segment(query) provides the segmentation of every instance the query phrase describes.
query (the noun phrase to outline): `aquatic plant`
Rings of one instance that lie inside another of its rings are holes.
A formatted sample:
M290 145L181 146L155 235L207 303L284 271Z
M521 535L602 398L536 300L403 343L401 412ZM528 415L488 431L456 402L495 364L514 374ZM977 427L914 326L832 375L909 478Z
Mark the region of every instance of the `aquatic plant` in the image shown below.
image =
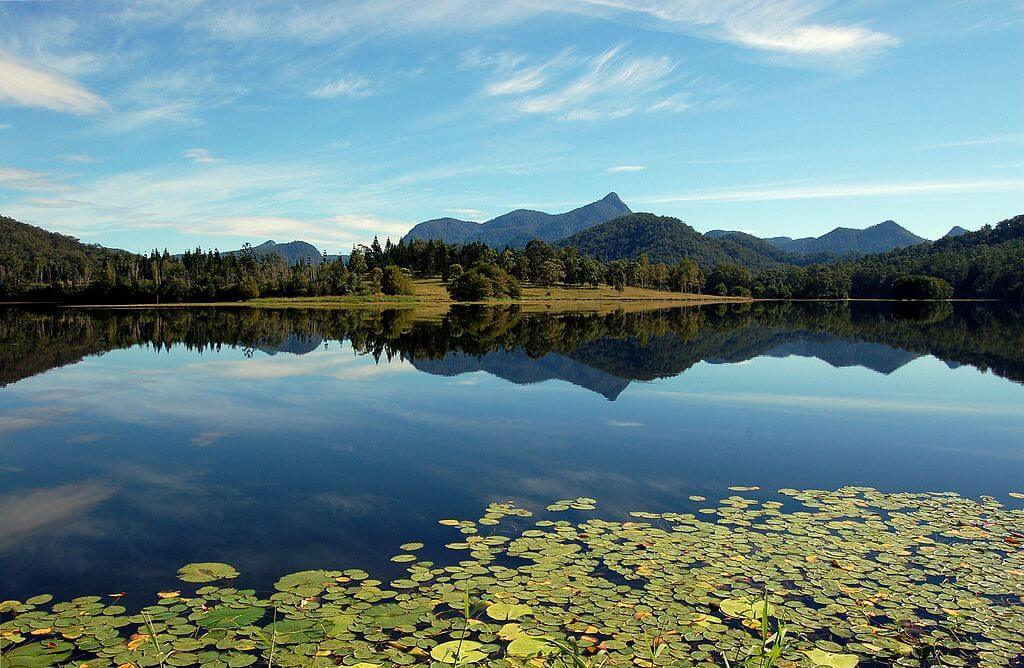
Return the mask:
M153 604L129 613L116 597L84 596L55 604L48 595L0 603L0 668L26 668L63 664L79 666L276 666L490 665L558 667L724 665L764 668L798 665L852 668L859 664L1016 666L1024 652L1024 553L1021 546L1024 511L1007 509L994 498L969 499L953 494L891 494L852 486L833 491L782 490L778 497L750 487L692 513L634 512L628 522L581 518L597 510L593 499L569 499L525 529L516 528L531 513L510 503L495 503L477 520L441 519L461 537L447 546L461 558L438 564L415 556L423 544L402 544L407 576L385 583L361 569L303 571L283 576L268 593L231 586L239 571L227 565L193 564L181 568L179 588L160 592Z

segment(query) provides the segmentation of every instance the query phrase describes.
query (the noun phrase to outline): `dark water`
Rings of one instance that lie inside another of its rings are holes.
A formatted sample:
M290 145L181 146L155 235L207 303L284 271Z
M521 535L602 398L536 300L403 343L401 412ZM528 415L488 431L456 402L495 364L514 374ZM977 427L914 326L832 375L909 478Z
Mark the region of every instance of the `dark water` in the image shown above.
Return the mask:
M424 322L408 312L374 313L246 310L62 311L0 310L0 600L43 591L61 596L122 591L144 598L173 583L175 569L190 561L226 561L242 571L241 585L264 589L281 574L312 567L364 567L381 578L397 574L400 567L387 561L401 543L416 540L440 546L453 538L438 518L475 518L489 501L513 499L529 508L580 495L598 498L602 517L622 517L630 510L680 510L693 507L688 495L722 498L730 485L759 485L765 490L866 485L890 491L955 491L975 497L987 494L1020 508L1006 493L1024 490L1024 316L1008 306L900 307L888 305L792 304L699 308L639 314L539 316L512 309L465 310Z

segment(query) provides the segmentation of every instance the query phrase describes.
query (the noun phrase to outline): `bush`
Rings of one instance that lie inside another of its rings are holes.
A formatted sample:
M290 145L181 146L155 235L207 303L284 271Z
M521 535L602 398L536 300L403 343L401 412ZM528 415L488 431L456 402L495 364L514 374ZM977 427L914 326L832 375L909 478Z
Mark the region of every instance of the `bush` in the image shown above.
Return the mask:
M905 299L947 300L953 297L953 288L948 282L940 278L922 275L899 276L893 283L892 288L893 298Z
M507 298L518 299L521 295L521 289L518 281L498 266L491 264L478 264L463 273L449 282L447 288L451 297L458 301L478 301Z
M381 280L381 291L386 295L409 295L414 294L414 287L411 278L407 275L396 265L389 265L384 268Z

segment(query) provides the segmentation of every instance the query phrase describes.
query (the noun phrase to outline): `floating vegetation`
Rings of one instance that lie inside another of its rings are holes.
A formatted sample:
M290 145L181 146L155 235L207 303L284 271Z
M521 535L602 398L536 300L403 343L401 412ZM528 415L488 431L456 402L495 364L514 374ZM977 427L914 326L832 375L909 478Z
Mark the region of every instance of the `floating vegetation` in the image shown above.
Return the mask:
M114 597L86 596L55 604L48 595L0 603L0 668L32 668L62 664L78 666L200 666L222 668L255 665L287 666L486 665L582 668L601 666L821 666L839 668L874 665L1019 666L1024 649L1024 511L1009 510L988 496L976 501L953 494L890 494L850 486L834 491L781 490L792 504L730 496L698 513L635 513L632 521L541 519L525 530L503 520L531 515L510 503L492 504L478 520L441 520L462 538L450 545L464 559L440 565L413 555L421 543L401 545L407 576L385 584L361 569L305 571L283 576L269 593L229 586L240 573L225 564L191 564L179 570L179 579L192 587L159 592L154 604L130 613ZM551 505L594 507L594 500L579 498Z

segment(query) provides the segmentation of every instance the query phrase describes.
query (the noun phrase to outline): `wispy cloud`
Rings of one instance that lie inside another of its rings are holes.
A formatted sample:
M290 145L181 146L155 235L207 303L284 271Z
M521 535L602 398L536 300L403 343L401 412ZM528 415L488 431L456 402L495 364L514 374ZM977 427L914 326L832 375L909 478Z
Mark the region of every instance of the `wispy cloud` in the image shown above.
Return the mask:
M0 103L12 104L18 106L32 107L83 115L94 114L110 109L110 105L101 97L72 79L56 71L15 57L0 49Z
M642 165L618 165L607 168L605 171L612 174L619 173L639 172L646 170L646 166Z
M1024 179L998 179L994 180L962 180L829 184L805 186L764 186L748 188L743 187L634 198L633 201L644 204L713 201L730 202L857 198L862 197L919 196L999 192L1011 192L1024 191Z
M91 164L100 163L99 159L89 155L74 153L61 155L59 159L63 162L73 164Z
M209 150L200 147L196 147L188 150L183 153L184 158L198 164L212 164L220 162L223 162L223 159L213 156Z
M575 12L667 32L676 32L726 42L748 49L792 56L843 57L870 55L899 45L900 40L895 36L860 25L836 22L824 22L819 18L825 5L817 0L717 0L713 3L702 0L557 0L549 0L546 7L568 12Z
M358 99L369 97L378 92L378 86L368 78L357 74L350 74L326 83L311 92L312 97L328 99L343 97Z
M486 55L476 51L463 55L463 66L492 69L493 74L482 90L483 95L510 98L511 109L519 113L554 115L563 120L591 120L603 118L619 118L639 113L682 111L691 107L694 99L700 98L695 89L698 85L711 89L702 79L679 71L679 62L666 56L637 55L621 45L589 58L565 50L542 62L530 64L528 56L506 52Z
M0 189L34 192L38 191L51 192L66 190L66 186L53 181L49 174L41 172L11 167L0 166Z
M454 215L480 219L486 218L488 214L481 210L470 208L453 208L451 209L447 209L445 212Z

